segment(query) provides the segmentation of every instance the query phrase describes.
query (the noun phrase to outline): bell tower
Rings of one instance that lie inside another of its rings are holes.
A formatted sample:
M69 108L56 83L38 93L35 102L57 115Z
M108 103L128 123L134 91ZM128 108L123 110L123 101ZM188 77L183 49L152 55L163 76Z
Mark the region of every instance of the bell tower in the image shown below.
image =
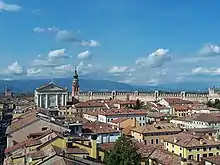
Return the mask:
M75 73L73 77L72 88L72 97L74 97L78 95L79 91L79 82L78 75L76 67L75 68L75 72L74 70Z

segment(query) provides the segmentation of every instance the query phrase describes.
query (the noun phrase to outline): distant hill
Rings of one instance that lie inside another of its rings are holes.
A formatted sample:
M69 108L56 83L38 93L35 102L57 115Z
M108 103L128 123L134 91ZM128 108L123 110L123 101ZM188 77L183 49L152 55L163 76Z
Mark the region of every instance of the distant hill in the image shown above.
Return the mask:
M81 79L80 79L80 90L83 91L110 91L114 90L123 91L137 91L135 90L144 91L154 91L156 90L171 91L175 92L180 91L200 91L202 92L207 91L208 88L213 86L215 84L209 83L188 82L176 83L164 84L156 86L143 86L131 85L114 81L104 80ZM5 90L3 89L7 86L12 89L12 91L16 93L19 92L33 92L36 88L41 86L51 81L50 79L29 79L31 80L25 79L27 80L11 80L13 81L0 80L0 92ZM71 90L72 82L72 78L56 78L58 79L54 79L54 82L59 85L63 87L67 87L70 92Z
M113 81L105 80L98 80L84 79L80 79L80 90L83 91L91 91L89 90L96 91L110 91L115 90L126 91L145 90L153 90L156 88L147 86L145 87L140 87L127 84ZM30 79L32 80L11 80L13 81L0 80L0 91L4 91L4 88L7 86L12 89L13 92L33 92L36 88L41 86L51 81L52 80L46 79L34 79L36 80ZM71 90L72 82L72 78L57 78L59 79L54 79L54 82L58 85L63 87L67 87L70 92Z

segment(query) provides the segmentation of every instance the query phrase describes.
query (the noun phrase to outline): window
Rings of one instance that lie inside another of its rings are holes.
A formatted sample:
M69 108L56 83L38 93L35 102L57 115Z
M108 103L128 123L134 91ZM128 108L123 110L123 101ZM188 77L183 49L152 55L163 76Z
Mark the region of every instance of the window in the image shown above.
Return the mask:
M181 150L182 150L181 146L180 149Z
M193 155L189 155L188 158L190 160L192 160L193 159Z
M180 152L180 157L182 157L182 154Z
M42 131L44 131L48 129L47 127L42 127Z
M152 140L151 138L151 144L155 143L154 142L153 138Z
M213 148L209 147L209 151L210 150Z
M206 151L206 148L203 148L203 151Z
M209 156L213 156L213 153L209 153Z
M219 147L216 148L219 150Z
M169 144L170 143L167 143L167 147Z
M139 119L141 120L141 116Z
M76 131L79 131L79 126L76 126Z
M174 148L174 145L171 146Z
M203 157L207 157L207 154L203 154Z
M219 155L219 152L217 152L216 155Z
M147 144L147 140L144 140L144 144L146 145Z
M201 149L197 148L197 152L198 151Z
M193 149L189 149L189 152L193 151L191 150Z
M156 138L156 144L160 143L159 142L158 138L157 140Z

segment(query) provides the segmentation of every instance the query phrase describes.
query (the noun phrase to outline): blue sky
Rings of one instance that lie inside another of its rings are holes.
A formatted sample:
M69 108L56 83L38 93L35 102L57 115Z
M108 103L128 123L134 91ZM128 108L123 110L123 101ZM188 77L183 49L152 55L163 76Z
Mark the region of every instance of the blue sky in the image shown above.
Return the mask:
M199 1L153 0L95 0L91 1L87 0L76 0L54 1L36 0L38 1L22 0L0 0L0 55L1 59L0 64L0 79L7 79L41 78L50 77L52 73L55 77L62 77L71 76L73 71L74 66L77 66L81 77L97 79L106 79L135 84L156 84L186 81L204 81L219 82L220 66L218 61L220 60L220 25L219 10L220 2L216 0L210 1L203 0Z

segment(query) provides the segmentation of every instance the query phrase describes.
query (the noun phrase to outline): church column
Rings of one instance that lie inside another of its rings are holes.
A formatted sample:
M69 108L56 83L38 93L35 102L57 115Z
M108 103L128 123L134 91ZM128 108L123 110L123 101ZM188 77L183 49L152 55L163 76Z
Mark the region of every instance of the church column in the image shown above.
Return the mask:
M39 105L37 106L42 107L42 96L43 95L39 94Z
M45 108L48 108L48 94L46 94L46 95Z
M61 105L64 106L64 94L62 94L62 101Z
M64 104L66 107L67 104L68 96L69 95L65 94L65 100Z
M56 106L59 106L59 98L57 93L56 96Z

